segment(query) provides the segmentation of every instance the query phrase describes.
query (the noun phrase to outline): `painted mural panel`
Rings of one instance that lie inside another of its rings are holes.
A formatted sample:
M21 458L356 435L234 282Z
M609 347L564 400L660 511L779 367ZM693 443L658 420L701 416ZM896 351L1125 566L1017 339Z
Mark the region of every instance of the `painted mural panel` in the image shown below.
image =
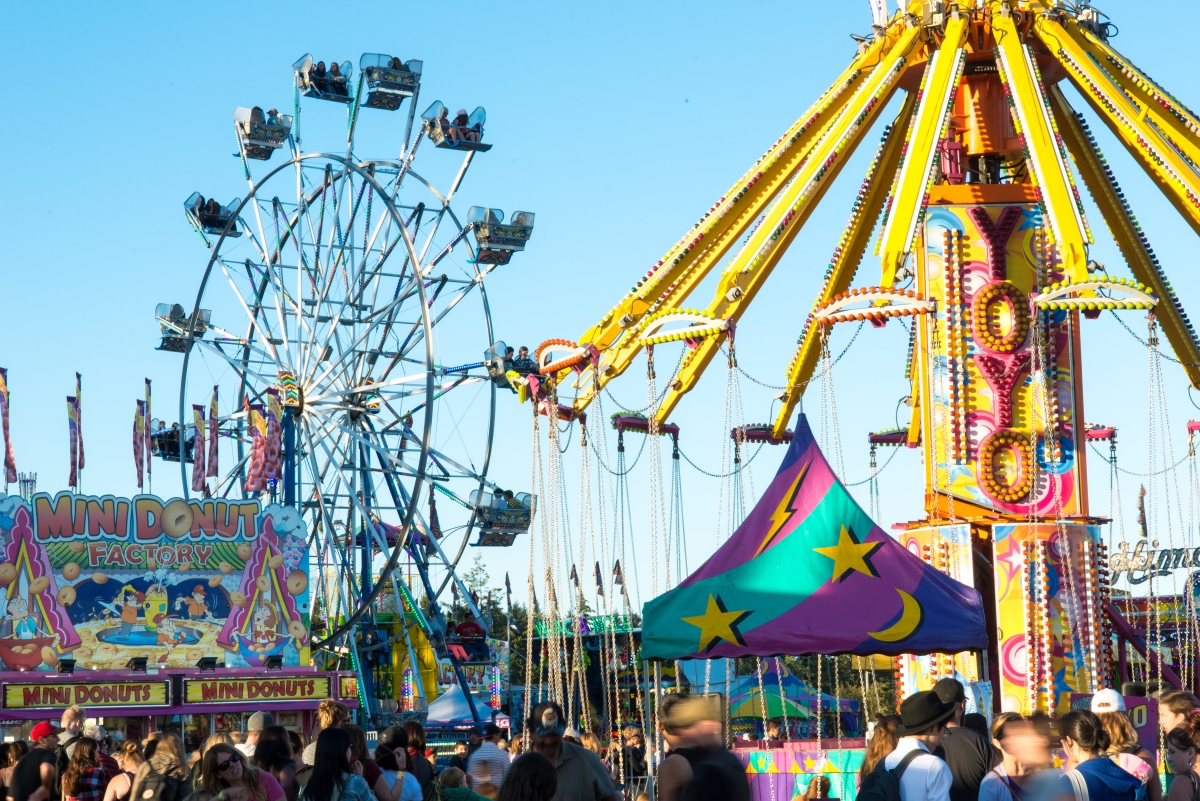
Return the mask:
M1093 678L1105 670L1097 643L1103 638L1100 603L1090 578L1100 532L1098 525L1050 524L1007 524L994 526L994 566L1001 686L999 690L1002 710L1028 712L1052 705L1059 715L1069 710L1072 693L1091 693L1103 682Z
M201 657L213 657L226 666L261 666L268 656L279 655L286 666L308 665L310 653L309 557L300 518L295 509L249 501L162 499L144 494L131 499L43 493L29 499L0 494L0 662L9 670L46 670L63 657L75 659L77 669L124 669L132 657L145 657L150 667L193 667Z
M917 528L897 533L897 538L906 549L937 569L968 586L975 586L972 559L971 531L968 523ZM979 675L976 658L973 654L965 652L956 654L904 655L898 658L897 673L900 684L899 696L904 697L914 692L929 690L938 679L951 675L970 686L988 677Z
M938 490L996 511L1043 516L1086 514L1079 490L1082 472L1075 446L1076 317L1072 311L1046 312L1040 319L1031 312L1029 298L1039 287L1062 278L1052 250L1043 240L1041 214L1035 207L991 205L934 207L928 210L918 282L923 293L937 302L939 313L921 318L919 344L926 358L917 358L921 372L925 459Z

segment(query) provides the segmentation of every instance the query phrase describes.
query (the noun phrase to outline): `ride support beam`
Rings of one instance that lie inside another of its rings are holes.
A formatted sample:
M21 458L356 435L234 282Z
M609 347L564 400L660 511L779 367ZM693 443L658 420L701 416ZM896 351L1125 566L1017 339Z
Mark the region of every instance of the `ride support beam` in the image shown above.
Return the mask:
M602 353L598 381L594 383L591 370L585 370L574 384L581 390L573 407L582 412L601 388L625 371L639 352L635 327L652 311L679 304L745 234L811 154L813 149L845 109L855 91L871 76L901 33L901 25L892 25L869 45L819 98L660 260L602 320L582 335L579 345L595 345Z
M1194 230L1200 235L1200 177L1191 165L1143 114L1139 108L1105 70L1101 69L1062 24L1048 16L1039 16L1034 25L1034 32L1065 69L1069 78L1099 116Z
M916 103L916 94L907 97L899 114L889 129L857 199L849 222L832 260L826 280L817 299L816 307L827 303L836 295L847 290L855 276L889 192L891 181L899 166L907 133ZM772 437L778 439L783 436L794 410L816 367L820 354L821 332L810 313L795 353L789 364L781 408L773 424Z
M930 56L918 91L916 111L907 130L906 146L900 160L899 171L895 178L896 187L888 207L880 242L883 287L890 287L909 252L928 199L932 172L940 144L945 134L964 62L963 46L970 28L969 17L955 10L947 23L944 38L939 49Z
M1014 127L1021 137L1039 198L1047 219L1047 229L1067 276L1074 281L1087 280L1087 248L1091 240L1081 201L1066 161L1066 153L1054 127L1040 74L1029 47L1025 45L1010 12L999 10L992 15L992 24L997 43L996 61L1010 101Z
M1143 121L1149 122L1192 163L1200 163L1200 118L1124 56L1090 31L1074 23L1065 26L1066 31L1094 60L1114 83L1121 87L1141 110Z
M1072 108L1058 87L1051 87L1049 95L1058 129L1109 230L1135 278L1151 289L1160 298L1154 313L1192 386L1200 390L1200 346L1177 298L1168 287L1166 279L1150 246L1134 220L1132 213L1083 120Z
M736 322L746 310L807 219L898 87L899 79L906 68L925 53L918 45L923 28L910 21L885 60L859 88L843 113L824 137L743 247L722 273L713 300L705 311L708 316ZM683 396L695 386L701 374L718 351L722 340L717 336L707 336L685 355L675 382L666 393L657 411L658 424L663 424Z

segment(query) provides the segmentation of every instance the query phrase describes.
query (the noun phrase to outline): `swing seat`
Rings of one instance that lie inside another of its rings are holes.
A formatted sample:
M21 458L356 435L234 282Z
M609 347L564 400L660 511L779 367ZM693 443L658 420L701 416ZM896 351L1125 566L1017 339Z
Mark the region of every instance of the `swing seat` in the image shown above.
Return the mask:
M535 214L530 212L520 211L515 212L508 224L504 224L504 214L502 210L476 206L469 209L468 216L468 226L474 230L477 247L476 263L491 264L509 264L513 252L523 251L533 229Z
M366 107L392 111L397 110L405 98L416 96L419 89L423 61L413 59L403 63L403 69L393 66L396 60L385 54L363 54L360 59L360 68L364 85L364 97L362 105Z
M180 459L180 439L178 430L174 430L152 435L153 447L153 452L157 453L162 460L179 463ZM185 464L193 464L194 434L194 427L189 426L184 435L183 450L183 460Z
M279 124L271 124L251 118L252 110L239 106L234 113L235 126L243 152L247 158L258 160L269 160L275 150L281 148L290 134L292 119L290 115L278 115Z
M483 107L478 107L469 115L465 128L465 132L478 134L478 141L472 141L464 136L462 130L452 139L450 135L453 126L450 120L442 116L446 108L440 101L436 101L421 115L425 132L437 148L465 151L487 152L493 145L481 142L487 113Z
M306 54L292 65L296 83L304 97L346 104L353 99L348 88L352 70L351 62L347 61L337 64L341 75L335 76L327 75L319 77L313 74L313 60L311 54Z
M471 544L476 547L509 547L515 544L516 537L519 532L512 531L508 532L504 532L492 530L480 530L478 540Z
M481 537L488 532L499 534L514 534L526 532L532 523L535 505L533 496L528 493L517 493L508 498L498 493L483 491L475 491L471 497L471 504L475 508L478 522L481 528Z
M186 313L180 304L159 303L156 308L155 317L159 324L161 337L160 345L156 349L161 351L182 353L186 351L187 334L190 321ZM211 316L210 310L201 309L196 318L194 329L195 338L202 338L209 328Z
M205 233L219 236L224 233L228 237L239 237L243 234L234 224L227 233L225 229L233 217L232 209L241 204L241 198L234 198L229 204L220 206L220 214L214 214L210 213L204 209L204 198L196 191L184 202L185 212L193 226Z

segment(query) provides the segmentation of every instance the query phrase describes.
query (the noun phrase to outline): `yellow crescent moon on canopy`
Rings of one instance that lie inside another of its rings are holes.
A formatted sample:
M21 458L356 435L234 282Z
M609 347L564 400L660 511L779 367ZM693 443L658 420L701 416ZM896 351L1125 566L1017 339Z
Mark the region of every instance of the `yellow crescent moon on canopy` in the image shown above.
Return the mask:
M897 589L903 603L902 613L899 620L891 626L878 632L868 632L868 636L880 641L891 643L900 642L910 637L919 627L923 621L923 609L914 597L905 591Z

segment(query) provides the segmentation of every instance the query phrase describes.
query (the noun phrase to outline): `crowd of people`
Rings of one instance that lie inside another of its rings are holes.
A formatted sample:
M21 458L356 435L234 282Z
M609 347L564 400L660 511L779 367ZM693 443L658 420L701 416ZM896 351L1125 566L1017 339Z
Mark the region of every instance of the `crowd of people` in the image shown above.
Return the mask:
M86 710L72 705L57 722L37 722L25 741L0 743L0 783L7 801L516 801L651 801L644 778L655 768L657 801L749 801L749 787L742 764L721 742L723 711L712 697L668 694L660 701L657 718L666 750L660 762L647 752L640 730L624 729L606 748L600 735L568 728L561 708L553 702L538 703L526 721L525 735L508 740L495 724L472 730L440 773L427 754L424 728L416 721L382 731L373 752L344 704L328 699L318 708L314 741L276 724L268 712L253 713L244 732L215 734L189 755L177 735L159 731L140 741L116 741L98 724L86 725ZM1200 796L1200 703L1190 692L1172 691L1159 698L1159 721L1164 733L1170 782L1164 795L1153 756L1140 745L1120 695L1110 688L1094 694L1089 709L1076 709L1052 722L1046 715L999 714L985 735L967 713L964 687L954 679L942 679L932 690L913 694L902 703L899 715L880 715L872 726L859 776L859 801L1193 801ZM830 798L830 779L819 774L806 784L801 801ZM1056 748L1066 755L1065 763L1053 756Z
M1163 793L1153 755L1140 746L1137 734L1129 719L1121 694L1108 688L1094 694L1087 709L1075 709L1052 722L1044 713L1027 716L1008 711L995 717L987 734L983 734L966 713L965 688L956 679L941 679L932 690L911 695L902 703L899 715L880 715L874 724L859 775L858 798L862 801L1161 801ZM1190 692L1172 691L1159 697L1159 722L1165 734L1168 762L1173 772L1165 801L1193 801L1200 796L1197 756L1200 751L1200 703ZM1061 750L1067 757L1057 767L1053 749ZM826 794L805 794L805 798L825 798Z

